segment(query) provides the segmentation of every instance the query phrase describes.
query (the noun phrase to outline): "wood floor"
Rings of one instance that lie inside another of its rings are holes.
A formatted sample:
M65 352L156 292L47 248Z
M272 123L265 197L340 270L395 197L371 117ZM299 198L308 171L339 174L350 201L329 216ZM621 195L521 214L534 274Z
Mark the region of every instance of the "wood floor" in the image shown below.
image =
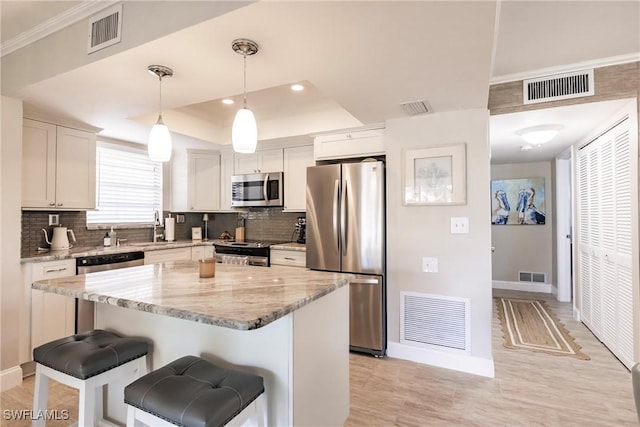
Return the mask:
M351 410L346 426L632 426L638 425L632 394L630 373L594 337L583 325L572 320L571 304L559 303L550 295L504 291L494 291L494 295L544 299L564 324L585 353L592 358L588 361L521 350L510 350L502 347L502 331L494 309L493 332L493 351L496 377L491 379L391 358L381 359L351 353ZM23 384L0 395L3 417L0 421L1 426L29 426L29 421L6 420L6 410L30 409L32 399L33 377L29 377ZM77 392L59 384L53 384L50 393L50 408L69 411L70 420L46 423L51 426L67 425L77 418Z

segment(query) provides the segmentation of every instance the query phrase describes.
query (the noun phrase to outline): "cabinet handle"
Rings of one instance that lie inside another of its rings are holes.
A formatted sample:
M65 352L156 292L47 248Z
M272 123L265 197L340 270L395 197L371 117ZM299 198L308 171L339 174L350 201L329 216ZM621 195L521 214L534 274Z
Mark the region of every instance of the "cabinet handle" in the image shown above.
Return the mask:
M50 201L49 206L55 206L55 202L51 202Z
M285 261L286 260L294 261L296 259L289 257L284 257Z
M192 205L191 210L194 210L194 207Z
M53 269L49 269L45 270L45 273L49 273L65 271L68 269L65 267L60 267L62 268Z
M61 207L62 205L63 207L63 203L58 203L57 206Z

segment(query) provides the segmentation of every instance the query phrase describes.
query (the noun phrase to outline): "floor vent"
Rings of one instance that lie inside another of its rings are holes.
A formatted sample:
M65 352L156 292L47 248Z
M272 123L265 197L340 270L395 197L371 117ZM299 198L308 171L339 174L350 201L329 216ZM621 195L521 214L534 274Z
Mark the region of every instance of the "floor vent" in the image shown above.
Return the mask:
M121 3L109 8L108 8L89 18L88 51L89 54L120 42L121 38L123 4Z
M401 292L401 344L431 348L453 350L459 350L470 354L470 304L469 299L429 294L406 292Z
M559 74L530 79L523 81L523 96L524 104L531 104L559 100L589 96L594 95L594 74L593 69L576 72Z
M545 273L533 272L529 272L519 271L518 274L519 279L517 279L521 282L544 283L546 283L546 275Z
M413 102L408 102L400 104L407 114L411 116L429 113L432 110L426 101L411 101Z

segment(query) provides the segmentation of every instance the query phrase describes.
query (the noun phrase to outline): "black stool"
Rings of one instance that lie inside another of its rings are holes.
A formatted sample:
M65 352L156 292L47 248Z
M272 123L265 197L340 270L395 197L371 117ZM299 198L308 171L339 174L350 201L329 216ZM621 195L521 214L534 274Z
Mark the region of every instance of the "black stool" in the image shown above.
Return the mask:
M35 414L43 413L46 409L48 397L48 383L50 378L79 390L79 405L78 426L94 426L103 417L102 387L118 378L134 380L146 372L146 356L148 352L148 343L138 339L124 337L102 330L93 330L88 332L63 338L42 345L32 350L36 367L33 410ZM32 426L44 426L44 416L33 421Z
M248 419L255 419L256 424L261 426L265 425L266 412L264 402L264 386L262 377L254 374L222 368L195 356L185 356L145 375L127 386L124 393L125 402L128 406L127 417L127 426L134 426L137 420L152 426L167 426L176 425L192 427L207 427L222 426L230 423L240 425Z

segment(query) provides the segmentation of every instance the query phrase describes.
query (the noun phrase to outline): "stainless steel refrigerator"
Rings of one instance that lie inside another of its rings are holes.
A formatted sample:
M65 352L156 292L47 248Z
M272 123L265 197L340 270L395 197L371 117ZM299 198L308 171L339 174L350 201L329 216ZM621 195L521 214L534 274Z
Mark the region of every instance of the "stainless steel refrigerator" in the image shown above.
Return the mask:
M385 176L384 163L380 161L366 162L331 164L307 168L306 223L306 245L307 267L316 270L355 273L357 278L350 283L350 350L382 356L386 353L386 332L385 249Z

